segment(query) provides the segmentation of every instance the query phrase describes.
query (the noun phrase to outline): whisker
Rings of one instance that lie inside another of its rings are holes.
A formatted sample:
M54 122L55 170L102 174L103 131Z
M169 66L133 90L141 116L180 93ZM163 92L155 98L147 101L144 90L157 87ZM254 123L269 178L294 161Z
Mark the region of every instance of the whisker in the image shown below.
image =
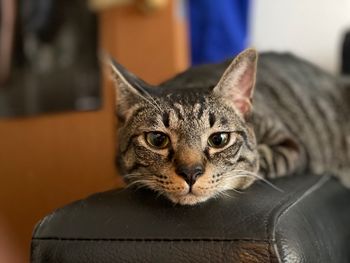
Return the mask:
M156 194L157 192L156 197L157 199L164 195L165 192L157 189Z
M235 193L242 194L245 192L241 191L240 191L234 188L233 188L229 190L233 190Z
M159 113L162 113L162 109L161 108L157 103L153 97L140 85L137 85L138 89L142 91L145 95L138 93L138 95L149 103L157 109L158 109Z
M232 197L229 192L225 191L221 191L223 192L219 192L219 195L225 197ZM236 193L240 193L239 194L241 193L235 189L229 189L232 190Z
M234 170L236 171L232 171L229 173L226 174L232 177L230 178L248 177L253 177L258 179L262 181L274 189L282 193L284 193L284 190L281 189L266 179L261 176L260 176L255 173L243 170Z
M229 190L233 190L231 189L226 189L228 190L221 191L214 194L213 198L220 198L222 197L231 198L233 193L231 192L226 191ZM238 193L235 190L237 189L233 189L234 193Z
M143 93L137 92L137 95L143 99L154 107L160 112L158 113L162 113L161 107L159 107L159 106L154 99L147 91L144 87L143 87L138 83L136 82L132 85L137 86L137 89L142 91ZM119 72L118 71L111 58L109 58L109 56L105 54L102 54L101 56L103 60L106 60L109 65L113 68L113 71ZM122 79L124 79L123 76ZM120 75L119 73L118 75ZM130 85L129 83L128 85Z
M131 183L127 184L125 188L130 188L136 186L137 186L137 189L141 188L146 187L145 180L137 180L133 181Z
M126 174L121 176L127 179L139 178L140 176L144 177L145 176L151 176L155 174L152 173L133 173L129 174Z

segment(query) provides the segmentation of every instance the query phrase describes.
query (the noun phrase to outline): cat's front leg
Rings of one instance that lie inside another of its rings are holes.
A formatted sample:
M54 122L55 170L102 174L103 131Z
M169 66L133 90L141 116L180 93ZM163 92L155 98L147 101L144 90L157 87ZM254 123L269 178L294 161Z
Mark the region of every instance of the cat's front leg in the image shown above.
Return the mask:
M279 123L270 120L264 125L262 133L260 130L260 137L258 141L258 150L260 163L260 167L259 171L267 178L275 178L280 177L291 174L297 171L300 167L301 163L300 161L301 153L300 154L301 149L300 145L286 129Z

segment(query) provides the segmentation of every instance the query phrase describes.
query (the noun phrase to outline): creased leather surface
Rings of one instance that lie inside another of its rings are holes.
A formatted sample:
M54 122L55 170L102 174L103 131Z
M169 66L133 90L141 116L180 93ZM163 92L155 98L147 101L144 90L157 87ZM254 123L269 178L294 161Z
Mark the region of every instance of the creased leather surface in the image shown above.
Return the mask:
M134 193L129 190L118 190L97 194L59 209L46 217L38 224L33 234L32 247L32 262L275 262L279 259L283 262L350 262L349 252L350 248L350 192L342 187L334 178L311 176L300 176L281 179L273 183L285 191L281 193L261 182L257 183L245 193L240 195L233 193L229 196L209 201L197 206L176 206L161 198L155 199L155 194L147 191Z
M271 230L276 235L276 247L283 262L300 262L304 263L313 262L339 262L350 263L350 199L349 190L339 187L339 185L333 181L329 181L320 186L321 182L312 189L310 189L287 207L275 212L275 214L278 218Z

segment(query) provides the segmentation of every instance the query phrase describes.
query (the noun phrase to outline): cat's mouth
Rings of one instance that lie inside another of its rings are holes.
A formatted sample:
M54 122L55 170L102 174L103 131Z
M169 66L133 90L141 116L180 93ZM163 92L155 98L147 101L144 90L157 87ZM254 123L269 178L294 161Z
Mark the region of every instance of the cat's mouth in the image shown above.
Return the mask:
M185 205L194 205L199 203L204 202L216 195L219 190L225 190L220 187L212 185L210 178L211 178L210 174L201 176L195 183L189 183L182 179L178 177L174 177L173 182L177 186L175 191L163 191L164 195L171 201L176 204Z
M167 197L174 203L180 204L183 205L194 205L203 202L207 200L212 196L208 195L200 195L193 193L194 192L190 190L185 194L167 194Z

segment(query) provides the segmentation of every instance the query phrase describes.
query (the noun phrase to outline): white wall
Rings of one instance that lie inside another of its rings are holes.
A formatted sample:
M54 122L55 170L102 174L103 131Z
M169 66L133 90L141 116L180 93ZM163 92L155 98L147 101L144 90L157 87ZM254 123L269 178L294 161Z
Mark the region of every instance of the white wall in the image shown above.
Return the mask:
M279 51L290 51L315 63L327 70L331 72L339 72L342 38L345 30L350 30L350 0L252 0L251 23L251 35L250 44L255 47L260 51L272 50Z

